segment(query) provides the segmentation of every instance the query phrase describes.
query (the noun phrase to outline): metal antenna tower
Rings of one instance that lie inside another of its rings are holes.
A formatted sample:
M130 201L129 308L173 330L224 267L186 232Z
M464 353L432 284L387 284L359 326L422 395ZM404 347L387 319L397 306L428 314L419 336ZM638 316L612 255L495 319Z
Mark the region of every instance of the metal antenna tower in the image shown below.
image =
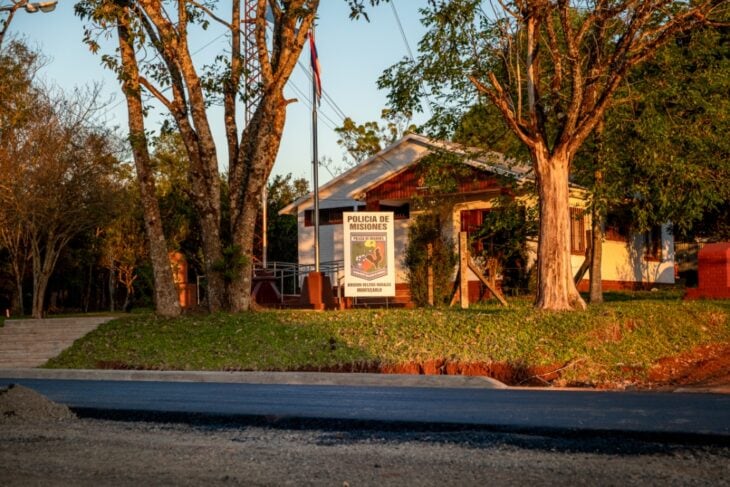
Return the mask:
M259 92L261 80L261 70L258 61L258 55L256 41L256 14L257 0L244 0L243 45L244 70L246 87L245 108L245 120L247 125L252 118L259 100L260 96Z

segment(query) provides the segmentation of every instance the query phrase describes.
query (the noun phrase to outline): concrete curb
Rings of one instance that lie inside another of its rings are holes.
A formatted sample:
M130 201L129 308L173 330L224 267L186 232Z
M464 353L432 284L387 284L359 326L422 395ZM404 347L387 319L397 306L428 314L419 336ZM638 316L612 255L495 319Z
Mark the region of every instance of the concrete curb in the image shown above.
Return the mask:
M152 371L130 370L90 370L62 369L8 368L0 370L0 378L25 379L91 380L98 381L139 381L228 383L294 385L319 385L367 387L409 387L444 388L508 389L506 385L492 378L478 376L418 375L357 373L278 372L227 372L205 371Z

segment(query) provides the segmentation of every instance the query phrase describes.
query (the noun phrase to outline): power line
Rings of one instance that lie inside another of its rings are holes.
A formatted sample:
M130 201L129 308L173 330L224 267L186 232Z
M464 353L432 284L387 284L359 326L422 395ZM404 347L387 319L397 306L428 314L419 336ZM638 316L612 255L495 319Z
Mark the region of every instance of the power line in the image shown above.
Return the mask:
M303 101L310 110L312 107L311 101L310 101L308 96L290 79L288 83L292 88L292 89L296 91L298 95L302 97ZM328 116L322 111L318 110L318 112L326 121L325 125L329 128L334 131L336 130L337 123L335 122Z
M414 61L414 57L410 45L403 27L398 13L395 4L395 0L391 0L390 3L393 13L401 34L403 40L410 59Z
M228 33L224 32L213 39L195 51L190 55L195 55L199 53L217 41L222 37ZM118 102L107 109L100 117L106 117L111 111L115 109L127 100L124 98ZM159 92L164 93L170 90L171 86L164 87Z
M409 57L411 61L415 64L415 58L413 54L406 34L402 24L395 4L395 0L390 0L390 4L397 24L399 29L407 51ZM420 84L424 94L427 104L425 108L431 114L431 102L422 79Z
M348 117L345 113L334 100L324 88L322 90L322 97L327 104L334 110L337 116L341 118L343 122ZM299 58L296 63L302 71L303 71L310 81L312 80L312 75L310 70Z

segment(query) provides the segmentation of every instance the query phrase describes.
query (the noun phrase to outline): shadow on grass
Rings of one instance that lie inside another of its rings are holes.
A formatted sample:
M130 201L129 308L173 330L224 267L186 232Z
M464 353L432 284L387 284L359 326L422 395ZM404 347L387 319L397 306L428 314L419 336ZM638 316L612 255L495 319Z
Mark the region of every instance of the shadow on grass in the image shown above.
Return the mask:
M615 302L642 301L677 301L682 299L683 294L683 290L674 289L670 290L648 291L607 291L603 293L604 302L608 303ZM581 293L585 300L589 297L587 293Z

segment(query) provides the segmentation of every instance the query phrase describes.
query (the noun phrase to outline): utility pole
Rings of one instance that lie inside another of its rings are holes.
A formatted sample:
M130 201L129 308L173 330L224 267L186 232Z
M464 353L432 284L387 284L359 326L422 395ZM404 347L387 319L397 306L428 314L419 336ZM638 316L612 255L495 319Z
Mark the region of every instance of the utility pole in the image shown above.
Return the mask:
M313 176L313 189L314 207L313 211L314 235L314 248L315 272L320 272L320 230L319 207L318 158L318 134L317 130L318 126L317 110L318 106L318 92L317 77L313 64L312 69L312 154ZM310 34L313 38L315 30L313 23Z

